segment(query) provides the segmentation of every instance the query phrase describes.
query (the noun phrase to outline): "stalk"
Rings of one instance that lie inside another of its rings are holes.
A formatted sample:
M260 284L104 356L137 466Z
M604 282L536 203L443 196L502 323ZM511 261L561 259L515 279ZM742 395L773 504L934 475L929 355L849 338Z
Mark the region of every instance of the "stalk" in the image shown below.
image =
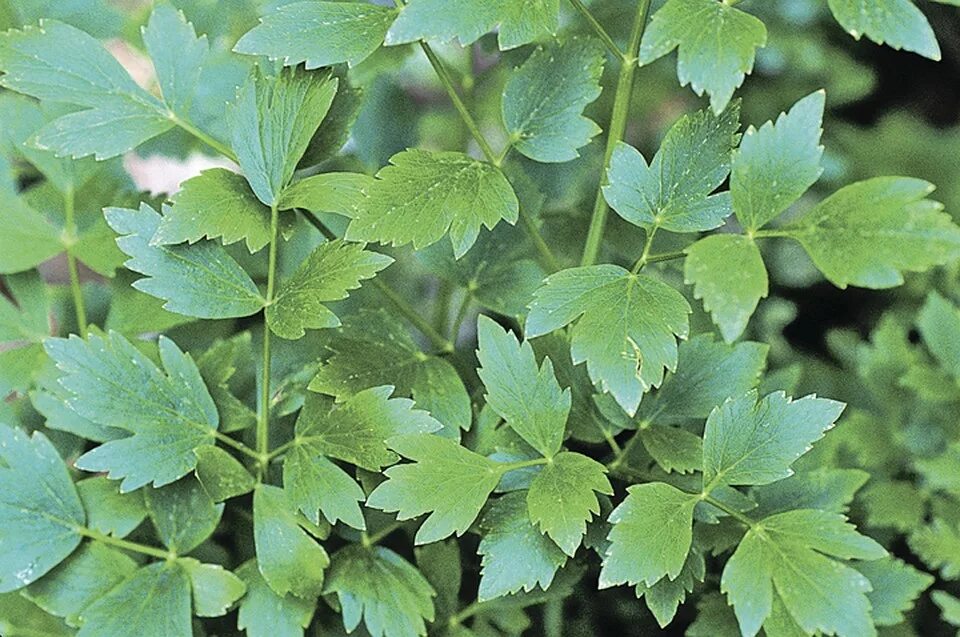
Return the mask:
M64 194L65 208L65 246L72 294L80 337L86 338L88 325L77 260L74 254L74 247L77 240L77 229L75 219L75 189L71 181Z
M263 328L262 366L261 395L256 434L256 448L261 460L258 470L261 476L267 465L265 459L269 457L269 410L271 366L271 336L270 329L265 320ZM268 307L274 301L278 239L279 212L276 201L271 206L271 233L270 238L266 303Z

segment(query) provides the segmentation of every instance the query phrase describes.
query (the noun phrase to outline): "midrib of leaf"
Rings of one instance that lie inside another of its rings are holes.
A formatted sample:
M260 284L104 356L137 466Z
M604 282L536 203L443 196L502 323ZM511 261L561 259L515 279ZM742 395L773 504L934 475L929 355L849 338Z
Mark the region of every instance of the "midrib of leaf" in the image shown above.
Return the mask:
M258 291L255 297L252 295L250 290L248 290L236 283L223 278L219 276L203 263L192 261L181 255L176 251L165 248L163 248L164 252L189 265L198 267L205 272L209 274L211 279L222 281L226 286L243 293L243 297L248 299L260 301L265 308L267 304L266 300ZM214 293L209 295L218 298L226 300L237 300L239 297L232 297ZM156 278L155 275L146 275L150 278Z

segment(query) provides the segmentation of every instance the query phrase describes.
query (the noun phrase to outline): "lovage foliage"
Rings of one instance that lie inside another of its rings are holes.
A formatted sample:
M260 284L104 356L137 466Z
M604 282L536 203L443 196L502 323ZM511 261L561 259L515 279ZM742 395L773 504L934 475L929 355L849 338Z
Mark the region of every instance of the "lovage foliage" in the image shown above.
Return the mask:
M796 36L777 9L734 0L476 0L163 2L123 15L101 0L0 2L0 224L0 474L0 635L11 636L147 637L332 635L486 637L589 634L794 635L930 634L960 622L960 359L960 230L922 176L884 176L866 168L846 182L821 138L832 107L857 96L825 90L798 69L788 105L733 96L772 46L791 64ZM909 287L864 341L851 330L829 334L830 361L793 351L780 335L790 307L776 287L794 270L839 289ZM924 13L910 0L803 0L811 15L832 15L852 35L938 60L941 51ZM153 154L205 164L154 195L132 180ZM823 38L824 72L858 74L856 62Z

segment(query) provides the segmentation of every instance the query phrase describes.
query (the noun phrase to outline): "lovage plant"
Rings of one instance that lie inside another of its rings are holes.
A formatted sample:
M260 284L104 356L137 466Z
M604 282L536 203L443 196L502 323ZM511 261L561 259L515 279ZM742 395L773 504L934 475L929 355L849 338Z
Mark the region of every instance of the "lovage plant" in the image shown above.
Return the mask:
M619 634L816 635L932 634L960 621L960 310L956 308L960 231L921 178L877 175L840 185L820 138L833 93L809 86L811 64L786 83L792 104L781 113L769 100L733 97L768 45L792 60L777 4L731 0L612 0L182 1L120 9L99 0L57 3L0 0L0 124L0 343L0 573L0 633L6 636L368 635L375 637ZM852 333L832 334L833 360L812 361L783 342L776 277L799 267L841 289L913 287L863 343ZM938 60L941 51L925 15L909 0L797 0L813 16L832 14L851 35ZM155 155L206 160L172 192L146 193L133 178L174 169L143 161ZM838 49L822 48L826 71L858 67Z

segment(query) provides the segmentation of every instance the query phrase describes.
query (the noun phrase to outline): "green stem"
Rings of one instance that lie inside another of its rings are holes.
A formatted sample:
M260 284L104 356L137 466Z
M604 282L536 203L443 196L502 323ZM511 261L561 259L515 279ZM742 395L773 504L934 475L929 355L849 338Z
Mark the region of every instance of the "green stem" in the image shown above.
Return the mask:
M705 494L701 494L701 499L705 502L721 510L742 524L751 529L756 523L754 520L746 516L740 512L709 496Z
M596 197L584 251L580 265L589 266L596 262L602 241L608 210L602 189L607 182L607 174L611 158L617 143L622 140L626 129L626 123L629 112L640 44L646 26L651 0L640 0L631 33L627 52L624 56L616 88L611 118L608 133L600 183Z
M234 449L259 463L263 462L266 459L261 454L243 443L238 441L219 431L214 431L213 434L217 440Z
M257 452L262 459L269 456L269 431L271 356L271 335L269 326L264 320L263 331L261 395L256 434L256 444ZM271 230L269 248L268 273L266 299L267 306L273 303L276 273L276 267L278 247L278 235L279 215L278 206L275 201L271 207ZM261 475L266 468L266 463L261 462L257 470Z
M685 258L687 254L683 251L675 251L659 254L649 255L646 261L647 264Z
M448 280L442 279L439 283L434 309L433 324L436 330L441 333L447 330L453 294L455 288Z
M632 269L632 273L635 274L639 272L648 262L654 239L659 228L659 226L655 225L648 230L643 250L641 255Z
M375 545L402 526L402 522L396 521L389 524L375 533L368 535L365 531L362 535L362 542L365 547L370 547Z
M558 272L561 268L557 259L547 244L535 222L525 210L521 208L519 214L519 218L524 228L531 239L540 257L540 265L546 267L549 273Z
M231 148L200 129L188 121L182 119L170 112L169 118L175 125L187 132L217 152L235 163L239 163L238 158Z
M450 331L450 341L456 344L463 323L466 318L467 314L472 303L473 298L471 292L467 291L464 296L459 307Z
M597 20L581 0L569 0L571 5L579 12L593 29L599 38L615 58L622 61L625 58L624 54L605 29Z
M268 454L266 460L270 462L278 458L286 453L291 449L302 443L296 438L295 438L271 450Z
M757 230L750 232L749 236L755 238L786 237L790 237L792 235L790 233L782 230L769 229L767 230Z
M76 530L80 535L105 544L129 551L161 559L168 560L175 559L177 556L175 552L169 551L107 535L97 530L85 527L81 527Z
M450 618L449 622L452 627L460 624L482 610L486 603L477 600L465 607L455 615Z
M616 472L620 467L633 449L641 440L639 428L616 455L613 460L606 465L611 472Z
M78 265L74 250L77 239L77 230L75 218L75 189L71 181L64 194L65 232L65 249L70 279L71 288L79 332L82 338L86 338L88 325Z

